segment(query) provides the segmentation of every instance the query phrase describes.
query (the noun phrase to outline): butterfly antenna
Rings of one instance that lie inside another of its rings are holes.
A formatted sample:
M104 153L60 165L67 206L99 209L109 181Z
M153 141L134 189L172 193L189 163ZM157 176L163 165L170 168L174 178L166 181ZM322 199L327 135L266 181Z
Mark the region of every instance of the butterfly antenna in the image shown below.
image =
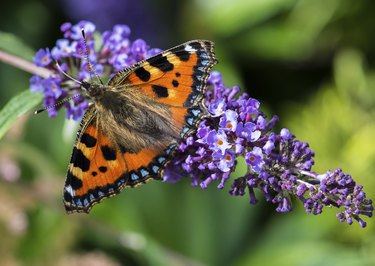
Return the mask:
M68 98L66 98L58 102L53 105L44 107L44 108L39 109L34 112L34 114L38 114L49 109L54 108L62 104L75 98L80 96L80 94L75 94L77 95L74 95Z
M38 114L49 109L56 107L66 102L71 100L72 99L77 97L81 95L79 93L68 98L66 98L58 102L53 105L44 107L44 108L39 109L34 112L34 114ZM80 85L82 85L82 82L72 77L63 70L58 62L55 59L55 64L58 70L64 75L71 80L75 82Z
M80 85L82 85L82 82L81 82L67 74L61 67L57 61L55 61L55 64L59 71L68 78L77 83Z
M95 76L101 85L104 85L102 81L94 68L91 63L89 59L89 52L86 40L86 37L84 29L82 27L81 31L83 39L83 40L85 51L84 57L87 62L89 69L90 73L90 77L91 77L91 73L94 73Z

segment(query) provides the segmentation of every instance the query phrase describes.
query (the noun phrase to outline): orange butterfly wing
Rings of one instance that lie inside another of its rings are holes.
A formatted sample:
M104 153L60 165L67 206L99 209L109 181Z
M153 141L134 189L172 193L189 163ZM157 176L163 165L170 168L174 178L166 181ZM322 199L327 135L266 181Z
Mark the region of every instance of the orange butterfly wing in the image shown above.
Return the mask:
M93 205L100 202L104 199L117 194L127 186L133 187L140 183L144 183L151 177L158 178L162 176L165 165L170 160L177 143L165 143L164 147L147 147L136 153L127 152L126 147L117 147L100 128L94 105L91 105L83 118L69 166L64 189L64 203L67 212L89 212ZM182 44L153 57L138 63L116 74L109 82L108 86L135 86L155 101L166 104L169 108L172 122L180 131L180 137L184 138L193 132L204 115L205 111L201 104L202 99L210 69L217 62L213 50L213 43L209 41L201 41L197 40Z
M125 185L126 181L127 168L123 160L118 160L119 156L119 152L114 148L108 137L99 130L96 111L93 104L86 112L81 124L81 128L78 133L76 143L73 150L70 163L68 167L68 171L64 189L64 203L67 212L89 212L91 206L105 198L115 194L121 190ZM114 186L111 184L117 184Z

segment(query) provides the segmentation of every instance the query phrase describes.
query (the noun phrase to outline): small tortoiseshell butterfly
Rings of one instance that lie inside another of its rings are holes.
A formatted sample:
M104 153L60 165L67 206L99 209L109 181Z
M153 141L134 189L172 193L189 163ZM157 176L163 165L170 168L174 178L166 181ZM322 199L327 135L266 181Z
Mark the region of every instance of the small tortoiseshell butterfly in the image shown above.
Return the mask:
M77 212L89 212L92 206L107 198L117 194L126 187L133 187L146 182L149 178L162 179L164 167L170 159L179 139L183 139L196 130L198 124L207 112L202 102L210 69L217 63L212 42L204 40L194 40L177 46L148 59L142 61L119 72L110 79L107 85L86 82L82 82L82 87L93 102L82 119L68 169L64 190L64 200L65 208L68 213Z

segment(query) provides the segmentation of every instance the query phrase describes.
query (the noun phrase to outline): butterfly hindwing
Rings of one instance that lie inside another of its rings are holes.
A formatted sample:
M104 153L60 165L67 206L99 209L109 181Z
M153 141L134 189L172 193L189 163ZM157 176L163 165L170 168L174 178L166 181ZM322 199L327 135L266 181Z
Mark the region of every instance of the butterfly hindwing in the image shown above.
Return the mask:
M134 186L151 178L159 178L162 174L165 165L170 159L173 150L176 144L171 144L163 149L156 146L145 148L140 151L136 153L130 153L128 152L124 153L124 159L126 162L128 169L128 183L130 186Z

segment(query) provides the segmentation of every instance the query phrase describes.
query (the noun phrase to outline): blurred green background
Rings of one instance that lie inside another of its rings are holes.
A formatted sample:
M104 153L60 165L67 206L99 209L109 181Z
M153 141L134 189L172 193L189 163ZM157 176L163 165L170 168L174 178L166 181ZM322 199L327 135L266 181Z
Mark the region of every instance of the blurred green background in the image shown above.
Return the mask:
M249 205L248 196L235 198L228 195L230 183L221 191L212 186L205 191L191 187L188 179L173 185L155 181L134 189L128 189L94 207L90 215L78 214L66 215L62 202L62 189L76 131L67 122L62 111L56 119L48 119L45 113L35 116L30 112L18 119L0 142L0 265L288 265L375 265L375 238L373 221L369 218L367 229L361 229L357 223L351 226L339 223L334 209L325 209L321 216L306 214L300 202L296 202L294 212L279 215L259 194L260 202L255 206ZM18 37L30 50L30 61L33 52L42 47L52 47L57 39L62 37L58 26L67 21L75 23L83 19L93 21L100 31L110 29L118 22L131 26L133 38L143 38L153 47L165 49L191 39L202 38L213 40L220 63L215 69L222 71L227 86L239 85L253 97L261 101L263 111L269 115L277 114L280 118L278 128L287 127L301 140L309 142L316 153L316 166L312 169L320 173L339 167L353 176L356 181L364 186L369 198L375 198L375 121L375 6L373 1L339 0L207 0L184 1L164 0L160 1L144 0L102 1L96 0L64 1L36 0L26 1L14 0L1 3L0 30ZM32 75L0 62L0 109L14 96L28 89L28 80Z

